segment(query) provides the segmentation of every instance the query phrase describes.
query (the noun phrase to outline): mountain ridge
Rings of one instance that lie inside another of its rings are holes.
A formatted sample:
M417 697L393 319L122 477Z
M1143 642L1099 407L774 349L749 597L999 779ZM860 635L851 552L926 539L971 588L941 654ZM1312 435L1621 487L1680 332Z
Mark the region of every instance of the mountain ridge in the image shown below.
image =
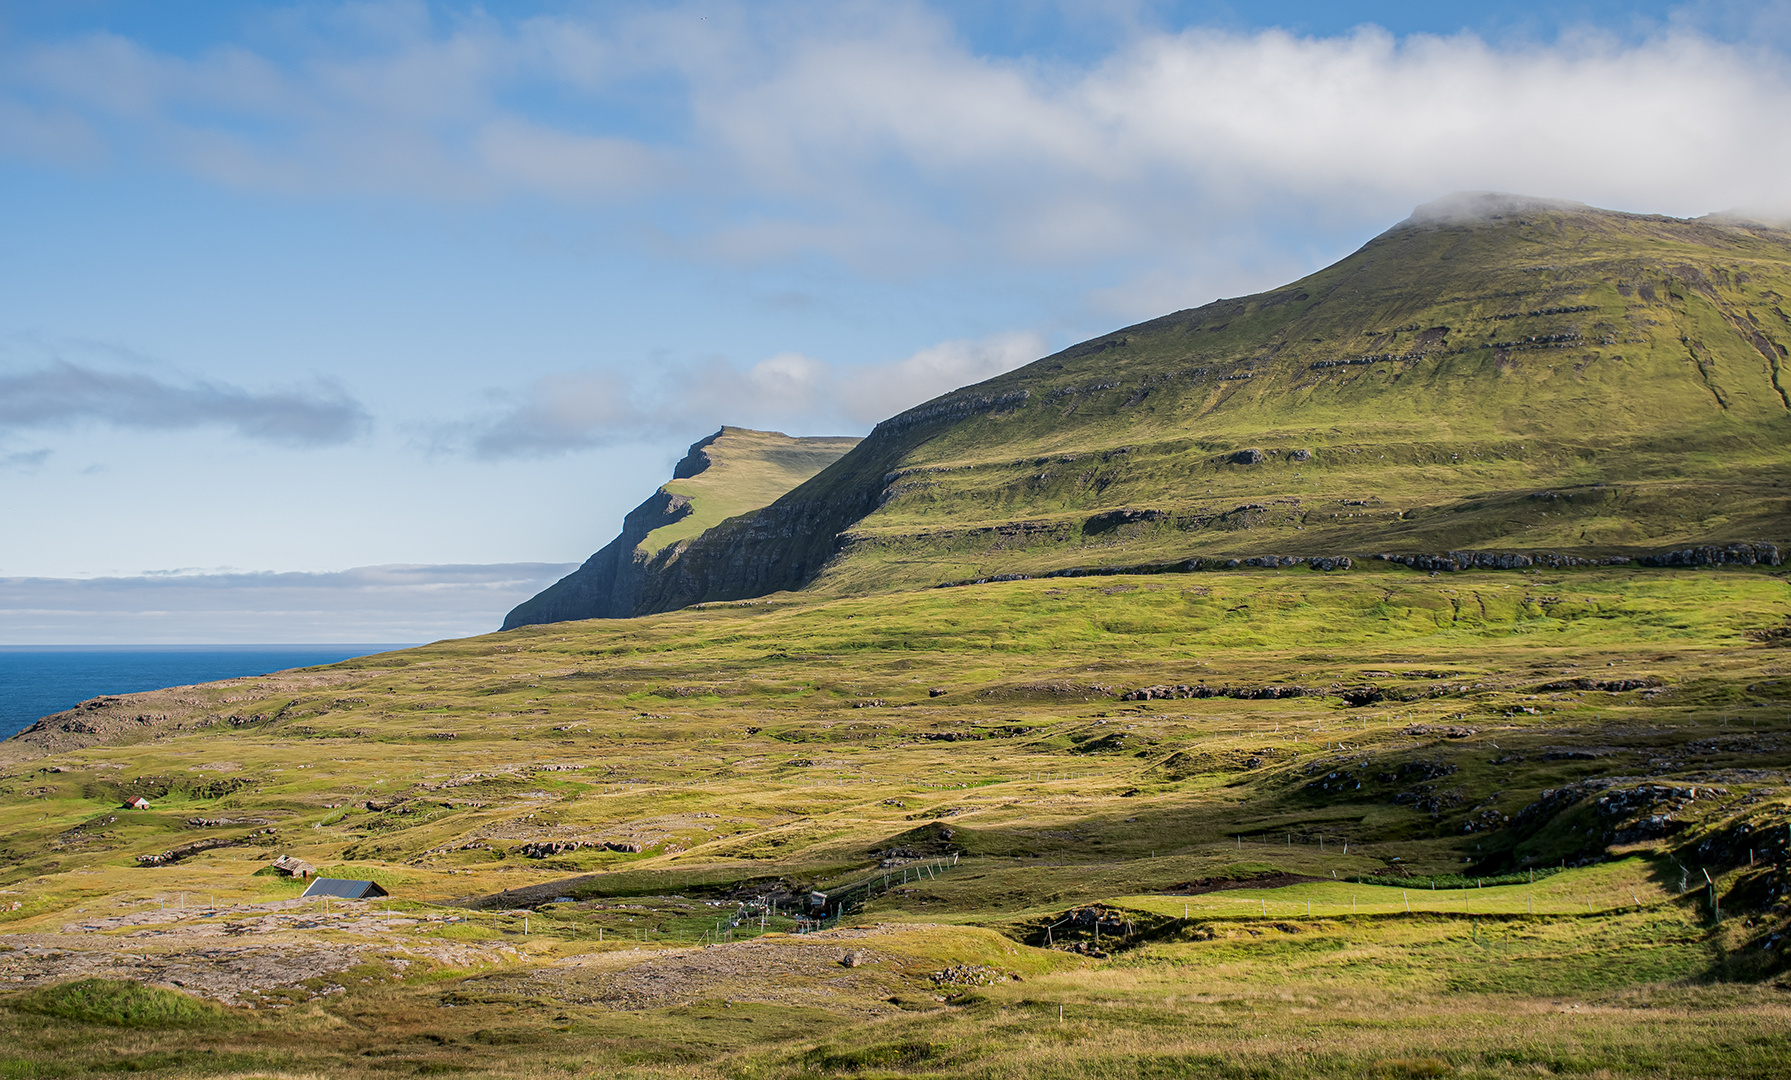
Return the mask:
M1791 503L1779 477L1791 471L1791 380L1785 371L1791 332L1791 233L1755 222L1619 213L1566 202L1471 192L1426 204L1343 260L1280 288L1190 308L1115 330L884 420L852 452L768 505L648 558L633 614L801 588L857 593L998 575L1203 558L1543 550L1588 557L1642 557L1698 546L1781 541L1791 534Z

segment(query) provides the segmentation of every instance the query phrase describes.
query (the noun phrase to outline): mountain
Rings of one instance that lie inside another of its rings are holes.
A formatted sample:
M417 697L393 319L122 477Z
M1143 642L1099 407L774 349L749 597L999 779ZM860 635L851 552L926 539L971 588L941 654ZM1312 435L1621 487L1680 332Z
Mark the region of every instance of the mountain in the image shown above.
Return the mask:
M1791 232L1748 221L1619 213L1566 202L1476 193L1428 204L1342 261L1277 290L1187 309L1113 332L889 418L840 460L769 504L646 559L630 615L802 588L856 594L982 577L1208 559L1403 553L1443 559L1451 551L1579 558L1724 559L1671 553L1694 546L1783 541L1791 529L1791 373L1786 370L1791 331Z
M726 519L761 508L836 461L859 441L848 437L793 438L782 433L727 427L694 444L673 469L673 479L625 516L621 533L571 574L508 613L502 629L548 622L633 615L650 560L660 553L681 551L688 542Z
M555 595L628 611L726 591L804 586L776 601L705 604L643 618L531 626L317 667L88 700L0 743L0 993L7 1076L265 1074L333 1075L1070 1076L1508 1076L1524 1074L1791 1075L1783 1005L1791 983L1791 597L1783 572L1756 565L1667 574L1632 565L1422 575L1382 561L1342 574L1274 563L1173 578L1132 574L915 590L976 569L1023 575L1250 552L1541 552L1612 559L1700 541L1741 544L1784 535L1784 235L1729 221L1679 222L1485 198L1428 212L1296 287L1135 326L894 418L853 449L728 428L697 446L619 539ZM302 866L390 892L374 904L313 893Z

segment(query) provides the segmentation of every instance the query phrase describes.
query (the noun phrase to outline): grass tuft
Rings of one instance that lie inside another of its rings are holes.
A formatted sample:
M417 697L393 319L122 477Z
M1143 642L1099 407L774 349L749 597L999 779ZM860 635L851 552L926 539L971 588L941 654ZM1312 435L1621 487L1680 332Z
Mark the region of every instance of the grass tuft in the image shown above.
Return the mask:
M76 1022L126 1028L186 1028L212 1024L224 1019L224 1012L219 1006L179 992L126 980L91 978L74 982L40 988L22 995L9 1003L13 1008Z

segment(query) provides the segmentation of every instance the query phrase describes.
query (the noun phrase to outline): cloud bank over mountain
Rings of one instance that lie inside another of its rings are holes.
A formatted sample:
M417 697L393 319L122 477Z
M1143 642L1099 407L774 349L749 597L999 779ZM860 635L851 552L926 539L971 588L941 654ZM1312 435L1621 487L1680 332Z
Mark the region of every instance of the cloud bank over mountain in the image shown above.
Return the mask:
M1791 147L1758 124L1791 106L1791 81L1783 54L1669 23L1638 40L1587 29L1547 41L1490 42L1472 33L1398 36L1371 25L1329 38L1275 30L1139 27L1094 57L1055 61L977 51L943 11L912 4L619 6L514 19L398 3L296 8L268 14L246 39L183 55L103 31L9 45L0 90L0 147L21 158L109 166L142 161L231 187L294 197L383 196L458 202L542 198L644 215L646 235L689 256L748 262L821 252L864 269L914 270L946 259L1096 259L1202 240L1229 217L1406 206L1458 187L1563 194L1603 205L1685 213L1782 203Z

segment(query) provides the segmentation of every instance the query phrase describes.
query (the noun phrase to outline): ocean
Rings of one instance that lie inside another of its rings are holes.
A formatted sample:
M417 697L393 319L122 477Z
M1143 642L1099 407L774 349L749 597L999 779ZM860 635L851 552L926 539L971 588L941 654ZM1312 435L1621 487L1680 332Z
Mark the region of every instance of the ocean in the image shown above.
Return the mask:
M62 711L90 698L273 672L292 668L331 663L350 658L409 647L404 644L281 645L81 646L0 646L0 738L9 738L45 715Z

